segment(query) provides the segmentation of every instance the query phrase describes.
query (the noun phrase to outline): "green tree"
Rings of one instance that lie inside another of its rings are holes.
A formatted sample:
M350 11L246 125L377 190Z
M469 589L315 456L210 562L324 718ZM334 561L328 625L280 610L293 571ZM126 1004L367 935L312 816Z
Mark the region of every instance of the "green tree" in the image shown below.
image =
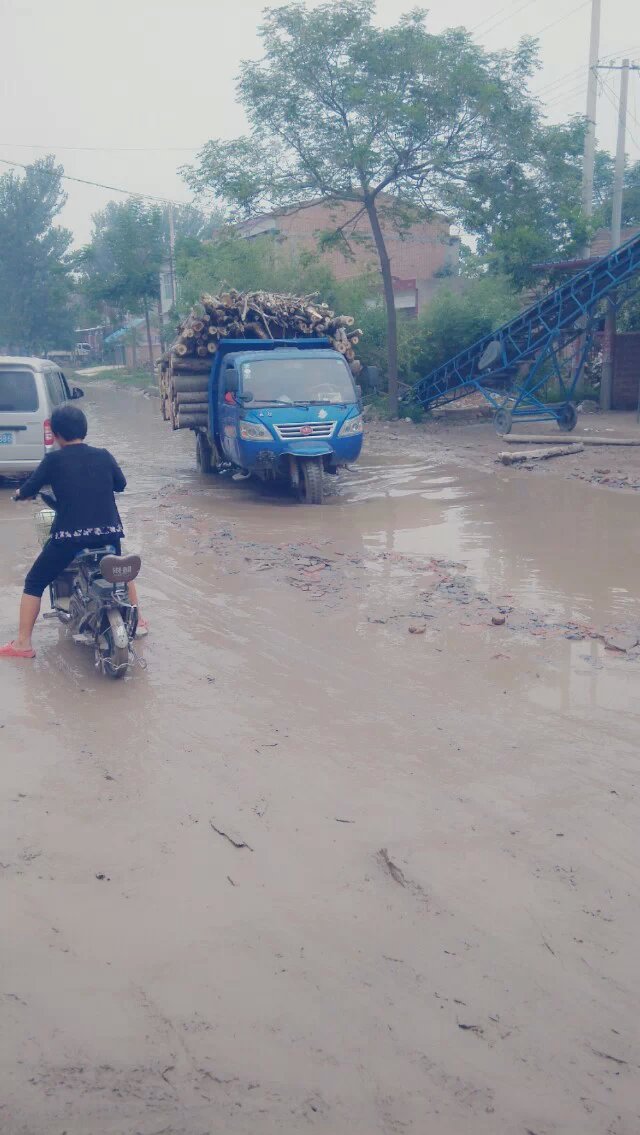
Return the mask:
M202 292L212 292L231 287L240 290L261 290L307 294L316 292L333 308L346 304L349 314L362 295L369 297L375 288L375 282L368 276L350 284L348 296L338 285L330 269L319 253L297 255L271 235L267 234L249 240L243 239L231 226L219 231L217 239L204 243L191 240L177 242L176 268L180 287L180 313L182 314L196 302Z
M10 172L0 177L0 341L11 351L25 353L72 345L73 322L69 302L72 289L71 232L54 223L66 201L62 186L63 167L56 165L53 157L49 156L30 164L23 174Z
M494 273L508 275L519 290L541 280L535 264L554 259L568 259L579 254L588 237L589 226L581 205L582 157L584 134L584 122L576 118L565 124L542 127L531 135L528 162L508 164L497 179L491 170L471 170L466 189L468 197L466 215L470 230L479 236L477 252Z
M511 278L518 290L541 282L538 264L555 260L568 260L580 256L593 230L611 223L612 194L614 161L610 154L601 150L596 151L594 179L594 212L591 222L583 215L581 206L584 120L576 116L567 123L541 128L533 137L530 161L506 170L500 182L482 170L474 171L468 183L467 225L479 237L473 260L478 270L488 267L491 272ZM640 165L627 165L623 206L623 225L640 224Z
M83 250L82 261L85 274L85 287L88 299L102 301L116 310L122 316L143 314L145 318L149 356L153 357L151 336L150 307L159 297L159 275L165 255L165 218L161 208L148 206L136 199L131 199L124 202L110 202L103 211L93 216L93 232L90 244Z
M469 33L459 27L436 35L426 31L424 12L414 10L389 29L376 27L371 0L334 0L309 10L300 1L267 11L260 32L264 50L263 59L243 65L237 89L251 126L251 135L234 141L212 140L200 151L196 164L182 171L192 188L228 203L234 216L248 216L278 206L299 206L313 200L352 202L354 219L367 215L380 266L387 314L388 381L392 412L398 411L397 326L391 265L380 219L389 214L401 228L414 216L440 210L464 222L470 201L467 186L471 175L480 169L490 172L495 185L506 169L526 161L538 123L536 107L527 93L527 81L536 62L532 41L523 41L514 52L488 53L474 43Z
M413 358L414 377L423 377L480 338L488 334L516 315L522 306L512 287L511 281L506 278L486 274L476 279L468 281L460 293L444 289L436 295L423 315L417 320Z
M216 230L224 226L224 215L220 209L205 210L192 203L173 206L173 219L176 242L190 240L195 240L199 241L211 239ZM168 216L164 232L164 241L168 243Z
M629 226L640 225L640 161L633 164L627 164L625 171L622 212L622 226ZM613 177L613 159L606 155L608 160L601 176L599 197L596 218L600 224L607 226L611 225Z

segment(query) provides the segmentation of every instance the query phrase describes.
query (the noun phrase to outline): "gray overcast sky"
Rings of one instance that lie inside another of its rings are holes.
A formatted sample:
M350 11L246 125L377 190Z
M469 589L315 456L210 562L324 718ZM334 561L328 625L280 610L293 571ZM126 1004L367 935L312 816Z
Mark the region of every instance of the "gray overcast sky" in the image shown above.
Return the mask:
M0 41L3 47L0 74L0 157L26 162L46 152L54 152L67 174L186 202L189 193L176 171L210 136L232 136L243 131L243 114L234 101L234 80L240 60L259 54L256 30L265 0L0 0ZM590 12L589 0L466 0L432 0L428 24L435 32L450 24L474 27L477 40L491 48L511 47L522 34L540 35L542 68L532 87L541 91L551 120L559 121L571 113L584 113ZM602 0L601 57L627 54L640 61L640 5L637 0ZM89 237L91 215L116 194L68 183L69 200L62 217L80 243ZM598 142L612 150L615 145L615 111L611 92L600 95L598 114ZM640 159L640 76L631 76L629 157ZM381 23L395 22L400 12L416 6L416 0L378 0L377 11ZM605 76L617 93L618 72Z

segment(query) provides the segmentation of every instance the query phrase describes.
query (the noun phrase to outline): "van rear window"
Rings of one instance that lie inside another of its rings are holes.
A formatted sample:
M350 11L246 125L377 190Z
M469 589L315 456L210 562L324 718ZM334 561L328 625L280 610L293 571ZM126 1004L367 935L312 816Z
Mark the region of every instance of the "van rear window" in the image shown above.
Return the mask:
M0 412L34 412L38 410L39 404L37 388L33 373L25 369L9 370L0 368Z

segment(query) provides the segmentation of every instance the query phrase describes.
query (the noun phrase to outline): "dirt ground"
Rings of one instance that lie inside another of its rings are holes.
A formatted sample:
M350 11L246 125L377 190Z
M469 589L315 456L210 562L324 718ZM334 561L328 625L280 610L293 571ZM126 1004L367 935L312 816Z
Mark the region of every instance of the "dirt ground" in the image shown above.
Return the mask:
M637 1135L640 1130L638 833L640 622L637 497L615 482L640 483L640 450L593 450L530 470L495 465L500 444L490 424L372 425L362 462L339 478L324 508L306 508L252 483L198 477L191 436L162 426L154 398L99 383L86 389L93 439L111 446L130 478L122 509L130 547L144 554L141 592L153 632L140 649L148 668L136 666L123 684L96 676L89 656L50 621L38 626L36 663L1 663L0 706L3 814L0 848L2 885L0 1129L4 1135L379 1135ZM11 633L20 584L34 551L33 504L14 505L0 490L0 624ZM584 417L577 430L639 431L634 418Z
M588 413L580 415L575 430L570 433L561 433L553 422L513 424L512 436L530 435L557 438L565 445L587 442L581 453L547 461L531 461L524 466L523 472L536 475L551 473L555 476L575 478L611 489L640 489L640 423L636 412ZM436 413L422 425L415 426L404 421L392 423L371 422L374 433L383 437L396 436L413 447L452 454L457 462L487 469L494 468L499 453L512 450L529 451L534 447L510 443L497 436L491 420L492 413L478 394ZM632 447L612 446L589 444L596 439L635 439L638 444Z

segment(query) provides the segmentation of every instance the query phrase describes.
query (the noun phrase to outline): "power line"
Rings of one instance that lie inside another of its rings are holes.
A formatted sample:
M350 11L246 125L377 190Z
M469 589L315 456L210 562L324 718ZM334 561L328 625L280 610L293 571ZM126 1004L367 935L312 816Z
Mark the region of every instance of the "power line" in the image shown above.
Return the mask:
M611 86L607 79L603 77L599 77L600 87L601 93L603 93L617 114L619 109L619 99L615 91ZM640 149L640 143L631 131L627 121L627 133L638 149ZM637 121L634 116L634 120L638 126Z
M201 148L200 146L186 147L126 147L94 146L46 145L36 144L0 143L1 147L9 147L46 150L51 152L64 151L103 152L142 152L146 153L167 152L184 152L193 153Z
M584 71L583 65L580 66L553 81L546 84L539 88L535 88L531 93L537 96L556 87L560 87L565 83Z
M580 65L571 71L544 85L533 90L532 94L539 96L553 88L562 86L566 82L572 80L573 76L583 72L583 65ZM599 63L604 63L610 60L624 55L631 58L634 51L640 51L640 45L635 45L630 48L622 48L599 57Z
M170 199L139 192L132 191L86 179L71 176L62 173L61 178L63 180L108 190L108 191L118 193L134 198L145 200L153 201L160 204L171 205L179 207L188 203L184 202L177 202ZM0 158L2 164L27 170L31 167L23 163L8 159ZM44 172L54 177L58 176L55 171L44 170L40 172Z
M505 12L510 8L512 8L514 3L517 3L517 0L512 0L511 4L508 4L499 9L482 20L471 28L469 32L473 33L487 23L491 23L495 18ZM521 6L525 7L534 0L527 0L527 3ZM502 22L507 22L505 21L511 17L506 16ZM510 14L514 15L517 13L512 13Z
M590 0L582 0L582 2L572 9L545 26L533 35L533 39L554 27L558 24L571 16L585 7L592 1Z
M520 6L502 18L486 28L483 27L484 21L470 29L472 33L482 26L482 35L484 36L495 30L510 19L531 5L534 0L526 0ZM536 38L545 32L583 8L586 7L590 0L583 0L580 4L531 34L531 38ZM497 11L494 15L497 16L506 10L504 8ZM487 21L491 21L492 17L487 17Z
M640 129L640 122L635 112L628 108L628 113L635 125ZM635 139L628 126L628 131L633 140L635 141ZM636 142L637 146L639 144ZM635 99L634 104L635 106Z
M586 91L586 83L583 79L579 84L569 89L558 94L553 98L546 101L546 110L565 100L573 99L580 95L584 95Z
M502 19L498 20L494 23L482 30L482 35L484 36L492 32L529 6L535 1L533 0L526 0L521 5ZM471 28L472 32L477 29ZM499 12L494 14L499 16ZM481 25L477 25L479 28ZM490 21L491 17L488 18Z

